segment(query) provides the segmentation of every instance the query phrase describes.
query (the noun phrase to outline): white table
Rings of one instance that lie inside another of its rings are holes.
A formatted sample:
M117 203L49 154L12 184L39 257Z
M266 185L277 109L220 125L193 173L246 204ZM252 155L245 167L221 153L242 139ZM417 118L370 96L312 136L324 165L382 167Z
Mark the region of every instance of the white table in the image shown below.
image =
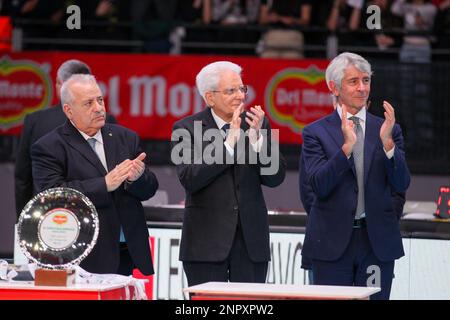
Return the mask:
M0 281L0 300L123 300L132 297L134 288L126 283L120 284L77 284L65 287L59 286L35 286L33 281L18 281L6 282Z
M210 282L188 287L183 290L193 295L191 299L285 299L331 299L335 300L344 299L369 299L369 296L382 290L378 287L335 286L307 285L268 284L256 283L220 282Z

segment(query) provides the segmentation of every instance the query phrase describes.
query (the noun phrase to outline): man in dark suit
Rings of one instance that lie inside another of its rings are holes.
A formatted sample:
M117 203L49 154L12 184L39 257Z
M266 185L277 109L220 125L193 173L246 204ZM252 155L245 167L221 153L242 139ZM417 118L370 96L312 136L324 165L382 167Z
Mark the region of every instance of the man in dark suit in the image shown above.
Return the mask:
M400 127L395 121L394 108L385 100L383 104L385 120L366 112L367 100L370 92L371 68L369 63L359 55L348 53L342 53L329 64L326 71L327 84L336 101L336 110L331 114L305 127L303 131L303 153L306 171L306 178L314 193L315 197L310 210L305 241L302 254L312 259L312 267L314 275L314 283L320 285L339 285L374 286L381 287L381 291L370 298L377 299L388 299L390 294L395 260L404 255L399 225L398 207L402 205L405 197L396 197L395 192L402 196L410 184L410 176L405 159L403 138Z
M15 169L15 195L16 213L18 218L22 210L35 193L33 189L33 183L30 152L32 144L47 133L64 123L67 119L63 111L60 102L58 104L50 108L33 112L25 117L21 137L16 156ZM91 70L84 62L77 60L67 60L58 68L55 87L58 100L60 99L60 90L63 82L67 80L72 74L91 74ZM107 123L116 123L115 117L107 114Z
M102 94L93 76L76 74L62 84L61 99L64 112L68 119L65 123L38 140L31 148L32 168L35 187L38 192L55 187L69 187L80 191L92 201L98 212L100 224L98 240L92 252L80 265L87 271L97 273L115 273L130 275L135 265L143 274L149 275L153 273L147 228L141 201L145 201L154 195L158 187L157 179L144 162L146 154L141 151L139 138L135 132L115 124L105 124L105 108Z
M189 286L210 281L257 282L265 282L268 264L270 257L268 214L261 186L275 187L283 182L285 175L285 163L272 139L270 126L260 106L253 107L245 113L243 107L247 88L241 81L241 67L231 62L222 61L207 65L198 74L196 80L197 87L208 106L205 110L176 122L173 128L172 138L173 144L172 159L177 165L178 176L186 192L185 210L180 248L180 259L183 263ZM211 163L205 155L213 146L217 161ZM174 161L175 154L184 157L183 161Z

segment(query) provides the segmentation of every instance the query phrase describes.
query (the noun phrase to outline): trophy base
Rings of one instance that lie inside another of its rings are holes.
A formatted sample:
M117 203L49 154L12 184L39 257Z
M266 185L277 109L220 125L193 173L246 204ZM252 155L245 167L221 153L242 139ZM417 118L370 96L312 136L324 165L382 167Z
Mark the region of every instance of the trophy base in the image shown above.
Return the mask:
M39 269L35 269L35 286L69 286L75 283L75 270L59 270Z

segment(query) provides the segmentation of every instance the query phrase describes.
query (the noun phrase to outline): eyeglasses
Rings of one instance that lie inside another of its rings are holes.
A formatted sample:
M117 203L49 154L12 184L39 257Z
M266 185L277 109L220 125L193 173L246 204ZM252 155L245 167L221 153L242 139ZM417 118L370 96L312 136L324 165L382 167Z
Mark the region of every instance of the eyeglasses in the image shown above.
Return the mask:
M233 95L239 91L242 93L246 94L248 90L248 89L247 85L242 85L236 88L227 88L221 91L217 90L212 90L212 92L220 92L226 95Z

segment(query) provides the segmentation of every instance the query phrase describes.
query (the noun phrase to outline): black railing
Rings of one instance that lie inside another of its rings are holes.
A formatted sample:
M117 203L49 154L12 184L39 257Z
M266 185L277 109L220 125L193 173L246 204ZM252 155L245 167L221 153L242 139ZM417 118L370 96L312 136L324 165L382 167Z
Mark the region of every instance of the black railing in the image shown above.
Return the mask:
M433 49L433 57L448 62L434 62L430 64L413 64L397 63L398 47L381 51L375 46L357 45L338 45L335 49L339 52L346 50L358 52L369 57L375 71L373 79L371 95L371 112L383 117L382 100L388 99L396 109L397 120L403 130L407 159L412 172L418 174L450 174L450 48ZM46 21L16 20L14 24L16 28L24 30L22 40L24 49L95 50L143 52L149 48L147 40L137 39L132 37L133 23L117 23L116 27L121 30L120 36L112 37L105 35L101 38L84 37L90 29L95 31L94 35L102 34L103 28L112 27L108 24L97 22L89 23L84 21L85 34L79 33L76 38L61 37L67 30L52 33L47 37L36 37L31 33L27 35L26 28L39 25L46 27L59 28ZM181 38L180 53L214 53L255 54L255 42L269 28L260 26L226 26L218 26L182 25L186 34ZM327 47L325 43L308 43L308 35L327 38L333 35L323 28L300 28L305 34L305 57L327 58ZM152 159L154 164L170 164L170 147L168 141L152 141L144 141L144 147L153 153ZM0 161L14 161L17 144L17 137L0 136ZM297 169L300 150L300 145L282 145L281 150L287 159L289 168ZM404 30L388 30L401 36L406 34ZM351 33L358 36L372 32L365 30ZM228 33L233 36L231 40L225 40ZM341 31L336 36L345 35L347 31ZM237 36L238 32L244 36ZM450 36L449 32L444 36ZM63 25L58 27L64 29Z
M145 23L134 23L130 21L82 21L80 30L69 30L64 23L56 24L46 20L14 19L13 23L16 33L14 40L16 50L69 50L146 52L150 51L180 53L256 55L256 47L262 35L274 27L262 25L216 25L188 24L163 21L152 21ZM346 29L331 32L325 27L310 26L293 28L304 33L305 41L303 49L305 57L327 58L333 55L328 44L329 38L336 39L336 47L333 52L351 51L363 54L368 54L377 58L395 58L399 52L401 41L394 46L380 51L373 40L373 36L382 31L378 30L361 29L353 31ZM450 60L450 46L444 45L450 42L450 29L438 36L422 31L408 32L403 29L395 28L393 29L384 29L383 33L395 36L399 39L406 35L419 35L428 36L432 39L433 49L433 58L437 60ZM152 31L157 26L158 31ZM175 50L169 49L178 46Z

